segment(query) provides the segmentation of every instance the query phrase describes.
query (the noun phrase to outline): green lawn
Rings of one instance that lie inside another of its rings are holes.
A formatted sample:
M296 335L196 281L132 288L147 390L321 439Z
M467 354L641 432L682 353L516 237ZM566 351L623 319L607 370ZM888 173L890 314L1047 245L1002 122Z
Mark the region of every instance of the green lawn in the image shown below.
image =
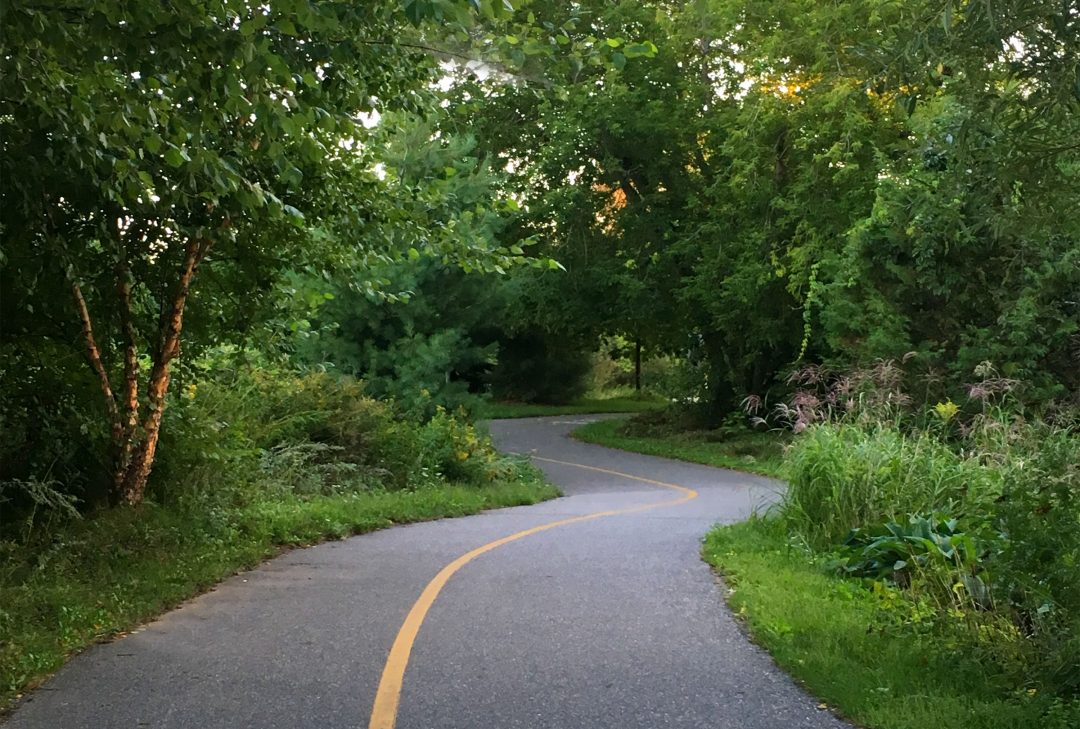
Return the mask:
M783 448L783 440L774 433L756 433L750 432L717 441L718 436L708 431L697 431L646 436L628 435L624 432L625 421L618 419L595 421L577 429L571 435L582 441L643 454L659 456L775 477L779 475Z
M561 415L605 413L634 413L660 409L667 405L666 400L650 397L614 397L610 398L583 398L564 405L552 405L504 402L487 402L478 417L486 419L503 419Z
M772 653L778 664L800 680L817 697L857 723L875 729L1063 729L1080 726L1080 706L1068 707L1014 685L996 671L995 660L952 639L946 630L913 625L887 591L872 591L863 582L834 576L801 551L788 546L775 521L753 520L733 526L717 527L708 535L703 550L704 559L724 574L730 588L729 605L747 624L754 638Z
M305 545L406 523L469 514L492 508L536 503L559 494L530 467L520 480L483 486L437 486L405 491L378 491L346 495L264 501L239 510L180 511L146 504L138 509L114 509L80 520L57 532L55 538L28 548L0 541L0 713L16 695L40 682L63 664L69 654L140 624L203 591L234 572L251 567L287 546Z

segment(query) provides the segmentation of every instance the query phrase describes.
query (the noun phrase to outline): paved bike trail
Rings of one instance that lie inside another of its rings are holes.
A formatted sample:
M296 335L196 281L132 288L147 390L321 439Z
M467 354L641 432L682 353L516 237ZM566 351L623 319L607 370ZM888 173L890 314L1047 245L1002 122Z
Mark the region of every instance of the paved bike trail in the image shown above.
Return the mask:
M589 417L557 417L492 422L491 431L501 449L532 455L567 496L534 506L497 510L470 517L403 526L292 552L235 577L122 639L88 649L21 704L7 722L12 729L138 727L367 728L383 669L402 623L428 582L460 555L507 536L554 522L603 514L529 534L481 553L454 573L432 604L411 646L397 707L395 729L773 729L837 729L848 726L823 710L748 639L725 607L721 586L699 556L701 538L714 523L737 521L775 501L779 484L760 477L588 445L570 439L567 434Z

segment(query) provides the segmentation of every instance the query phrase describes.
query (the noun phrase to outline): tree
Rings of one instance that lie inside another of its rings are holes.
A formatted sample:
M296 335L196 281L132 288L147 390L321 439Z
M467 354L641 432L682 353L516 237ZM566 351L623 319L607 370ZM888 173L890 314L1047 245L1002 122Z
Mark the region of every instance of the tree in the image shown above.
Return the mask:
M359 115L375 111L419 111L435 102L428 91L436 61L410 28L430 18L451 13L459 24L469 13L466 3L407 3L404 12L398 2L278 2L268 5L236 0L141 5L105 0L90 0L62 5L18 3L4 7L0 119L5 295L29 324L14 323L12 337L39 327L42 317L57 322L76 321L87 359L99 383L109 424L116 497L128 504L140 503L155 456L172 369L180 351L191 303L198 301L209 341L220 335L230 307L215 296L245 297L270 290L277 271L321 260L362 262L406 242L413 248L417 227L374 241L352 236L347 222L366 218L378 181L358 154L368 135ZM443 237L441 254L485 261L489 251L471 251L469 239ZM64 316L53 297L66 286L76 316ZM480 10L491 17L506 13L483 2ZM214 286L196 289L196 275Z
M619 333L703 361L700 395L712 422L734 409L746 394L782 396L786 371L806 362L852 367L917 351L925 368L946 371L947 387L957 388L983 360L1029 383L1028 398L1040 402L1075 391L1078 277L1076 216L1078 158L1077 15L1058 2L1043 0L963 6L928 2L891 4L860 0L812 7L800 2L753 3L707 0L682 6L581 4L591 31L618 46L620 37L647 36L658 45L656 56L625 67L583 67L577 73L588 82L544 96L527 89L475 88L461 110L475 123L481 142L513 166L529 229L568 270L521 286L530 304L522 316L546 332Z
M907 135L882 166L874 187L874 210L852 230L822 292L821 326L830 348L866 358L917 352L924 367L943 373L945 383L962 383L989 362L1004 376L1021 382L1019 394L1033 403L1068 397L1080 390L1080 307L1073 292L1080 291L1080 224L1071 212L1080 201L1080 93L1075 74L1080 62L1080 15L1055 2L1012 2L928 12L938 22L904 32L892 51L902 60Z
M369 277L382 283L378 292L359 286L351 276L333 275L329 281L318 275L296 276L294 297L303 309L290 318L300 323L294 345L296 354L303 362L330 365L364 380L369 394L394 400L400 410L425 419L434 415L437 405L451 410L477 402L470 392L479 390L497 352L500 301L499 270L485 274L465 273L461 264L471 269L471 264L409 250L405 257L372 264ZM468 136L433 135L433 120L384 118L375 140L380 148L387 195L392 197L397 210L391 224L398 235L411 224L449 236L469 238L476 249L497 250L499 234L516 213L517 205L502 194L505 173L493 171L488 160L475 156L475 140ZM432 232L426 232L428 248L432 249Z
M511 185L526 203L520 235L536 237L541 252L558 260L564 269L514 282L521 333L534 328L552 336L593 348L600 333L622 333L634 341L659 346L677 306L669 288L671 261L661 258L695 176L687 169L693 150L694 83L678 68L679 56L671 52L656 56L656 45L641 38L668 39L669 20L654 7L589 3L578 6L584 33L605 38L612 62L583 64L572 71L576 83L547 92L530 87L505 87L479 82L461 88L458 111L476 132L482 147L512 168ZM554 7L544 17L558 17L562 7Z

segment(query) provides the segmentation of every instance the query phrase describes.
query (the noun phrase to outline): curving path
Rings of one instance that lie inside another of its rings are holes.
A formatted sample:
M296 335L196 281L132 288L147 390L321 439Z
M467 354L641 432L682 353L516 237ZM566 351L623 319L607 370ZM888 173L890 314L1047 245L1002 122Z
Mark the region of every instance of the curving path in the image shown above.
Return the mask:
M492 422L491 431L502 449L531 454L568 496L539 505L494 511L471 517L405 526L289 553L225 583L127 637L80 654L14 712L7 725L14 728L199 727L406 729L657 729L669 727L837 729L848 726L822 710L745 637L723 605L722 588L699 557L700 539L713 523L738 520L775 499L776 483L758 477L581 444L566 435L588 418L556 417Z

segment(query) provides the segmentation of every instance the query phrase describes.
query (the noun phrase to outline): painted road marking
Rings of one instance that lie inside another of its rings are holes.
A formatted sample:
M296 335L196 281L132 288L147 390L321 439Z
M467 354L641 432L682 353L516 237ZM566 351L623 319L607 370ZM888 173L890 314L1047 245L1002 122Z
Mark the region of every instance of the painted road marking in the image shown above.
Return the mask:
M368 729L395 729L404 677L413 646L423 621L442 589L453 575L465 565L477 557L508 543L557 527L613 516L638 512L650 509L680 505L698 497L698 492L687 487L602 468L536 456L531 456L535 460L578 468L612 475L677 491L683 494L678 499L626 508L592 513L548 523L514 533L481 546L462 555L444 567L426 586L410 610L395 639L387 658L376 693Z

